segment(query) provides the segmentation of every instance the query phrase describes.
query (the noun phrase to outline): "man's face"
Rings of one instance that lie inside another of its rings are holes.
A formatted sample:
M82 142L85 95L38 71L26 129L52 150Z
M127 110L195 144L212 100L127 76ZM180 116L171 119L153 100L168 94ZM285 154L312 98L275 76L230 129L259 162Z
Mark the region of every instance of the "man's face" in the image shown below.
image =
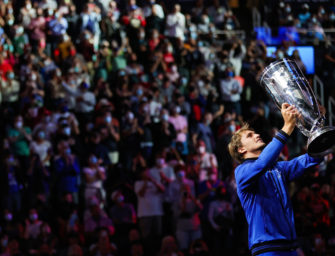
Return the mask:
M241 133L241 142L242 146L238 149L239 153L240 153L244 154L250 152L256 152L264 148L265 144L261 138L260 135L251 130L248 130Z

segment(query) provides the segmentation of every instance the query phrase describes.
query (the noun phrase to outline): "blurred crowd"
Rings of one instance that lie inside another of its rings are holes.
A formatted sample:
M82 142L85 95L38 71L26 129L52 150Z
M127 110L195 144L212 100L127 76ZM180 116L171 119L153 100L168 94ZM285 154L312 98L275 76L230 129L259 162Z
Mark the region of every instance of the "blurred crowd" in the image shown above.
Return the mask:
M234 169L236 165L229 156L227 145L232 134L247 120L268 143L282 123L280 113L257 82L265 66L276 59L291 57L305 70L298 51L289 56L286 47L297 44L294 39L283 42L273 57L267 57L266 45L249 30L243 38L236 32L244 29L237 1L196 1L186 9L173 1L137 0L120 1L104 0L26 0L22 1L0 0L0 63L1 143L0 200L1 204L0 225L0 256L15 255L62 255L67 256L96 255L148 256L201 255L248 255L247 226L236 192ZM335 168L335 159L331 153L320 166L311 170L298 182L289 185L295 212L301 255L334 255L335 241L334 219L335 177L331 171ZM331 82L335 80L335 51L331 37L324 33L323 28L333 28L335 20L335 9L318 8L312 11L308 5L298 4L294 9L284 2L266 1L272 10L281 14L267 21L272 26L287 26L298 29L307 38L313 38L316 51L316 72L324 80L327 97L334 93ZM306 139L296 130L281 155L283 161L306 151ZM264 12L264 20L270 12Z

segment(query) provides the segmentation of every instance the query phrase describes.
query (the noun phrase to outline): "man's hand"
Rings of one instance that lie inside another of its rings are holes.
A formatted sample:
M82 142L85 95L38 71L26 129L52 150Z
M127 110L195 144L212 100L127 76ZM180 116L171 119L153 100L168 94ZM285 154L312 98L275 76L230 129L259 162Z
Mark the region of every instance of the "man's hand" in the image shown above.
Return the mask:
M297 118L299 118L301 115L298 111L294 106L287 103L283 103L281 109L281 113L283 117L284 121L284 125L282 129L283 131L289 135L293 132L296 124Z

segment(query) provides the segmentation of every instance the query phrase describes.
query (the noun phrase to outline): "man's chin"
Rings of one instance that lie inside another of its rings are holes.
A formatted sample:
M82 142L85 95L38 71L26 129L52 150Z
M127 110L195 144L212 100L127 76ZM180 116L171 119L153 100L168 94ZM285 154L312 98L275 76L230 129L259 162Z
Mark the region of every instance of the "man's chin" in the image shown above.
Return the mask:
M258 149L263 150L265 148L266 144L265 143L261 144L258 148Z

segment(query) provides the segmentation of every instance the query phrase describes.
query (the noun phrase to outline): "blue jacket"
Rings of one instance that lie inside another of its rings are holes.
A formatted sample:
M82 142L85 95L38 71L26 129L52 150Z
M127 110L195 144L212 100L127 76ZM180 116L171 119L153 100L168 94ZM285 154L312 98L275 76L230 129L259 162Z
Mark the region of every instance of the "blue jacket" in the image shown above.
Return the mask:
M280 153L289 136L281 130L264 149L258 158L247 159L235 169L235 176L237 184L237 192L244 210L247 221L249 225L249 246L253 255L257 255L254 252L260 249L263 251L276 250L276 246L282 248L287 244L289 249L296 237L293 209L288 193L287 186L290 181L301 176L306 169L321 162L323 159L315 159L306 154L300 156L288 161L277 162Z

